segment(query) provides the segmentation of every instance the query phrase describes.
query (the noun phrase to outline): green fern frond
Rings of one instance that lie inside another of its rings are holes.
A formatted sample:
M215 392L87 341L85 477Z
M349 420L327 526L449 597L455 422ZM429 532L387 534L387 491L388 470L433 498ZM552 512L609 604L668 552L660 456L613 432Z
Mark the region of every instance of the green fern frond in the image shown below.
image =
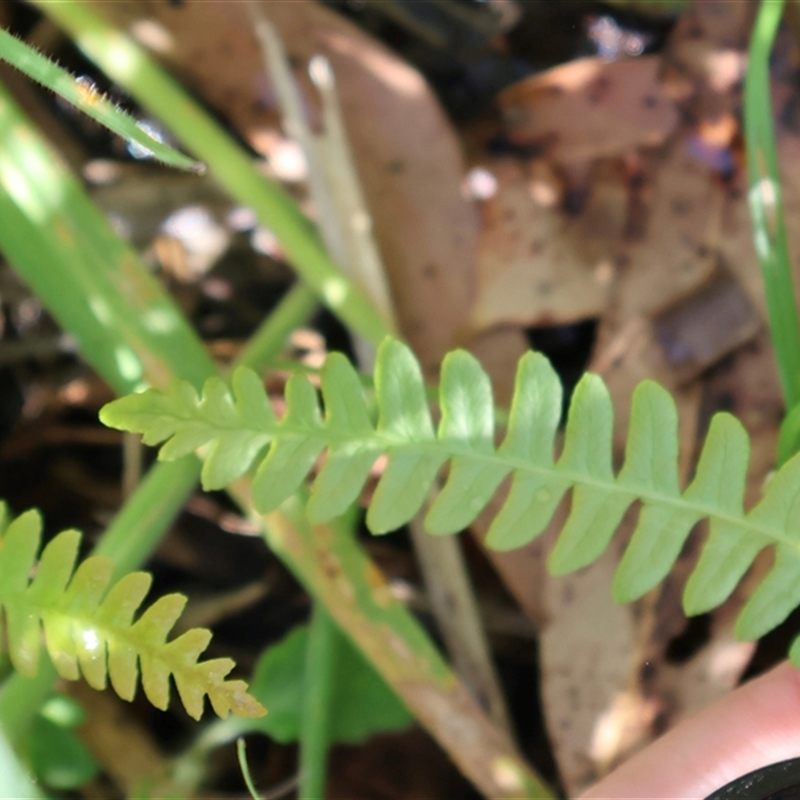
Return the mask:
M215 713L224 718L231 711L240 716L261 716L265 709L247 693L247 685L241 680L224 680L235 664L226 658L197 662L212 637L207 629L191 629L169 643L166 638L185 607L186 597L177 593L160 597L134 622L134 617L150 588L152 577L146 572L130 572L109 588L113 563L100 555L86 558L75 568L81 536L75 529L62 532L49 542L35 565L41 542L41 521L37 512L29 510L9 523L6 507L0 504L0 606L4 610L10 659L15 669L27 676L35 675L39 666L42 630L50 657L61 678L76 680L82 675L94 689L104 689L108 679L120 698L133 700L140 670L145 694L150 702L162 711L168 707L171 675L188 714L199 720L207 694Z
M769 545L776 547L776 564L742 611L735 630L742 639L756 639L783 621L800 602L800 457L791 459L776 473L760 503L745 513L743 503L750 439L735 417L721 412L713 418L692 483L683 492L679 486L677 410L669 392L650 380L640 384L634 393L624 465L616 476L612 466L613 409L608 391L599 376L588 374L579 382L571 402L563 449L556 460L554 450L562 400L560 382L546 358L531 352L520 360L507 430L499 449L495 445L495 418L489 378L472 356L460 350L449 354L443 362L439 395L441 421L435 427L427 401L421 370L409 348L388 338L379 349L375 375L375 394L379 417L373 425L358 375L342 354L330 354L320 375L325 412L323 416L315 389L304 375L293 375L286 387L286 415L277 420L258 376L241 367L233 374L232 391L220 377L208 380L200 397L187 383L175 384L167 394L152 390L116 400L100 412L104 424L144 434L146 444L164 443L159 457L169 460L206 447L202 480L206 489L222 488L256 464L252 499L259 512L274 509L300 486L323 451L328 454L311 492L307 513L313 522L324 522L340 514L358 497L378 456L388 457L367 514L367 525L375 534L395 529L411 519L421 508L444 464L450 466L444 485L426 515L425 526L434 535L453 533L472 523L506 477L511 479L510 492L488 531L488 544L502 551L523 545L543 531L565 494L571 491L571 511L550 558L549 568L558 575L589 565L605 551L625 512L637 501L640 505L638 524L614 578L614 597L621 602L633 601L657 585L670 571L694 525L708 519L709 537L684 591L684 608L691 615L717 607L729 596L760 550ZM789 654L800 665L800 639Z

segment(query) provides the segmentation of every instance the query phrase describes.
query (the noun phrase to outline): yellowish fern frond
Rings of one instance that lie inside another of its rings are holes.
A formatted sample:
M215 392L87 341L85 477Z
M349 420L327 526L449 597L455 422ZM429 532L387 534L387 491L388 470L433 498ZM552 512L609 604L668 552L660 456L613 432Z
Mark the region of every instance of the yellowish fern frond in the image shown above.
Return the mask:
M162 596L133 621L153 581L146 572L130 572L109 588L113 565L110 559L99 556L87 557L75 568L82 534L72 529L58 534L43 550L39 562L34 563L41 544L41 520L37 511L27 511L6 526L7 514L4 508L0 514L0 529L6 527L0 543L0 604L5 614L9 655L13 666L24 675L35 675L39 667L42 631L51 660L60 676L75 681L82 675L94 689L105 689L108 679L120 698L133 700L140 672L145 695L154 706L163 710L169 705L171 675L187 713L195 719L201 718L206 694L215 712L224 719L231 711L240 716L252 717L264 715L265 709L248 693L245 681L224 679L236 664L228 658L197 661L210 642L211 631L193 628L169 643L166 638L186 605L186 597L178 593Z

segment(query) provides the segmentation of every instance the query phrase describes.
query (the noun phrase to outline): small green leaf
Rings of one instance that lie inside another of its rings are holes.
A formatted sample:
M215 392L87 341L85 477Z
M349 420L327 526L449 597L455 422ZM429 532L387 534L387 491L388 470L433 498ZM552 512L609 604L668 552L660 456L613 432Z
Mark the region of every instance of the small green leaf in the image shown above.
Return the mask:
M609 491L607 487L614 483L611 462L611 450L613 427L613 411L609 392L598 376L587 374L581 380L575 390L569 413L564 449L556 468L560 474L579 480L573 491L571 512L548 562L549 569L555 574L563 574L587 565L602 555L628 507L635 498L635 494L627 491Z
M743 500L750 446L748 436L741 423L732 415L725 413L718 413L713 417L698 465L694 479L683 495L686 499L708 508L739 517L743 516Z
M270 429L275 427L276 421L273 410L262 381L253 370L245 367L239 367L233 372L232 383L234 395L236 399L235 406L240 419L245 420L254 428L263 427Z
M797 550L778 546L776 554L775 564L745 605L736 622L735 633L738 638L745 640L757 639L784 621L788 616L800 603L800 557Z
M423 377L418 363L408 347L394 339L386 338L378 349L375 371L375 387L379 410L378 432L402 441L425 442L436 440L425 390Z
M704 545L699 559L686 584L683 600L683 606L687 615L696 615L708 612L725 602L752 564L754 559L762 549L769 544L769 538L737 525L717 524Z
M548 473L519 471L514 477L508 497L490 526L487 536L487 544L493 548L505 551L522 546L537 537L546 527L566 492L570 487L570 481L553 472Z
M357 743L380 731L402 729L410 724L414 719L383 680L347 639L341 643L336 666L335 688L333 707L330 714L330 741L337 743ZM308 628L303 626L295 629L280 642L268 648L257 664L250 687L251 693L262 703L268 704L269 715L248 723L248 728L260 730L278 741L289 742L299 740L303 698L305 693L304 678Z
M52 789L61 790L73 790L78 789L98 774L99 766L80 739L66 726L58 724L50 718L39 714L34 720L31 726L28 751L33 771L37 779Z
M519 361L507 433L500 449L501 454L550 470L554 465L553 452L554 442L561 415L562 401L562 387L557 375L545 357L537 353L528 353Z
M380 534L395 530L409 521L420 509L429 493L438 472L448 458L447 454L421 445L410 444L406 447L389 452L387 462L367 513L367 525L373 533Z
M645 381L638 386L633 396L625 463L617 481L635 493L659 496L673 500L680 496L678 477L678 419L676 406L668 392L655 382ZM702 516L700 512L677 508L674 504L653 499L641 509L637 526L615 575L613 592L616 602L630 602L642 596L664 578L677 558L692 528Z
M253 502L257 510L264 513L276 508L296 491L316 461L325 446L322 422L315 389L304 375L294 374L288 382L286 389L286 414L279 424L278 431L286 435L276 437L267 457L258 469L254 477L252 487Z
M202 486L206 490L222 489L240 478L250 467L258 455L270 441L270 435L256 433L251 430L234 431L220 435L214 442L204 463L201 475Z

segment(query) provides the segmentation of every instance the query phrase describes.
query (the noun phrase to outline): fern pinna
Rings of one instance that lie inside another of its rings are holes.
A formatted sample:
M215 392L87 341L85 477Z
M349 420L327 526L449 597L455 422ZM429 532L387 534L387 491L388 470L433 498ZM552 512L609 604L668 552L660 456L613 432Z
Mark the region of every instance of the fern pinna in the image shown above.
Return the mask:
M172 675L185 708L193 718L200 719L207 694L215 712L225 718L232 710L236 715L251 717L265 714L263 707L248 693L244 681L224 679L236 664L227 657L197 662L212 637L206 629L191 629L169 643L165 640L186 605L186 597L177 593L158 598L134 623L133 618L149 590L153 578L146 572L130 572L109 588L113 566L110 559L96 555L86 558L75 568L81 536L75 529L61 532L46 545L31 577L41 540L41 521L37 512L29 510L10 522L6 507L0 504L0 605L5 613L9 655L13 666L23 675L34 676L39 667L42 627L49 656L61 678L76 680L82 675L93 688L104 689L108 678L120 698L133 700L140 669L143 687L147 699L159 709L167 709L170 693L169 680Z
M618 602L632 601L657 585L668 574L692 528L703 519L710 521L707 542L685 588L684 608L691 615L715 608L728 597L761 549L775 545L775 564L736 620L738 637L756 639L783 621L800 602L800 457L792 459L775 474L759 504L745 513L743 502L750 441L740 422L726 412L714 415L692 483L682 492L678 483L677 410L669 393L653 381L642 382L634 393L624 464L616 476L612 466L613 409L608 391L600 377L587 373L578 384L571 402L563 447L556 461L554 449L562 405L561 383L544 356L530 352L520 360L506 434L499 448L495 446L495 415L489 378L471 354L456 350L443 361L439 391L440 420L437 428L432 420L420 367L408 347L388 338L379 349L374 377L377 424L373 423L358 374L342 354L329 354L321 373L323 415L314 385L302 374L293 374L286 386L286 414L278 421L258 375L242 367L233 374L231 389L220 377L208 380L200 397L187 382L175 383L168 393L150 390L113 401L100 414L108 426L142 433L147 444L163 443L159 458L172 460L202 448L204 488L225 487L257 463L252 485L253 504L261 512L272 510L297 490L324 451L327 455L313 486L307 510L312 523L335 518L357 499L378 456L386 455L386 463L367 513L367 526L376 534L396 529L419 512L444 465L450 464L444 485L427 512L424 526L434 535L453 533L470 524L509 475L511 487L488 532L488 544L502 550L527 544L544 529L566 492L571 491L571 512L549 560L550 570L558 575L588 565L602 554L630 505L641 503L637 527L616 572L613 590ZM800 637L791 648L790 657L800 666Z

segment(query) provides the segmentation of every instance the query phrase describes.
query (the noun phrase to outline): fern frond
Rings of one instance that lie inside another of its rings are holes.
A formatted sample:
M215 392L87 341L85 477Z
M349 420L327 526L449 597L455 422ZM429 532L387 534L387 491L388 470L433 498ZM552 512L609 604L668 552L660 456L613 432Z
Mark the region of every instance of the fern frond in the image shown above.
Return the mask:
M504 550L524 545L543 531L565 494L571 491L571 512L548 562L556 575L575 570L601 557L630 505L640 503L639 521L614 578L614 597L621 602L633 601L658 584L669 572L694 525L708 519L709 536L684 592L684 608L691 615L716 607L729 596L760 550L769 545L776 547L776 564L741 612L736 633L743 639L757 638L780 623L800 602L800 456L789 461L776 473L760 503L745 513L743 502L750 443L742 424L726 412L714 415L692 483L682 492L678 480L678 418L673 398L658 383L644 380L634 392L624 465L617 475L612 468L613 409L608 391L599 376L588 374L579 382L571 401L563 449L556 460L555 443L562 399L560 382L546 358L531 352L520 360L507 431L500 447L495 447L495 418L489 378L472 356L460 350L449 354L443 362L439 395L441 421L434 426L420 368L409 348L388 338L379 350L374 377L378 422L373 425L358 374L340 353L328 356L321 377L324 416L314 388L304 375L293 375L286 388L287 414L277 421L258 376L244 368L234 372L231 391L221 378L210 379L199 397L186 383L177 383L166 394L152 390L113 401L100 412L104 424L144 434L146 444L164 443L159 456L168 460L207 446L202 477L205 489L221 488L256 465L252 499L259 512L274 509L301 485L322 452L328 453L312 490L307 512L312 522L324 522L340 514L358 498L376 458L384 454L388 459L367 514L367 525L375 534L392 530L410 520L421 508L443 466L450 464L445 484L425 516L426 529L436 535L452 533L471 523L507 477L511 478L510 492L487 533L489 545ZM790 656L800 665L800 643L795 643Z
M39 665L43 628L47 650L60 677L76 681L81 674L94 689L104 689L108 678L117 694L125 700L133 700L140 670L145 694L150 702L162 711L168 707L170 691L169 678L173 677L185 709L195 719L201 718L206 694L215 712L223 718L231 711L240 716L261 716L265 709L248 694L244 681L224 679L235 665L231 659L197 660L210 642L211 632L193 628L169 643L166 638L186 604L186 597L176 593L159 598L134 622L134 617L150 588L152 577L146 572L130 572L109 588L113 564L108 558L97 556L87 557L75 568L81 536L75 529L62 532L49 542L35 565L41 542L41 519L36 511L27 511L6 525L8 517L4 504L0 512L0 605L5 613L9 654L13 667L26 676L36 675Z

